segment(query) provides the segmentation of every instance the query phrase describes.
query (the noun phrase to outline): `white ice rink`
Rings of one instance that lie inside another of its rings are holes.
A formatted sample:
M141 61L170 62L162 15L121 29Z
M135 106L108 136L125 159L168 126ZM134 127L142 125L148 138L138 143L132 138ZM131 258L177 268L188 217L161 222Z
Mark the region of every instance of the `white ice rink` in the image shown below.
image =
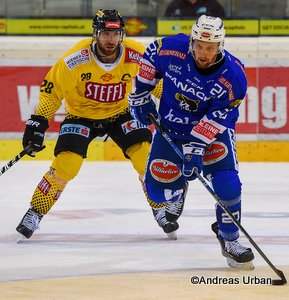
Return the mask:
M145 272L176 272L181 271L193 275L196 270L201 274L216 276L219 270L227 270L226 263L220 252L220 247L210 227L215 219L214 207L216 202L198 180L191 182L183 214L179 220L178 241L169 240L153 219L152 214L142 192L137 176L129 162L85 162L77 178L70 182L61 197L48 215L43 218L39 231L35 232L31 239L21 244L16 244L16 235L15 228L28 208L31 196L35 187L50 164L50 161L40 162L20 161L0 177L0 299L18 299L1 296L1 284L18 281L89 276L100 275L116 275L137 274ZM275 266L284 271L288 280L289 252L289 163L240 163L240 176L243 183L243 207L242 224ZM249 274L263 270L258 276L278 278L258 253L254 251L256 268ZM116 297L110 298L92 298L79 296L78 299L121 299ZM226 276L238 276L238 272L230 269ZM289 299L287 287L287 293L274 299ZM243 234L241 240L246 245L250 244ZM191 299L220 299L212 297L204 298L200 297ZM124 299L146 299L125 297ZM285 287L272 287L279 290ZM46 299L63 299L51 297Z

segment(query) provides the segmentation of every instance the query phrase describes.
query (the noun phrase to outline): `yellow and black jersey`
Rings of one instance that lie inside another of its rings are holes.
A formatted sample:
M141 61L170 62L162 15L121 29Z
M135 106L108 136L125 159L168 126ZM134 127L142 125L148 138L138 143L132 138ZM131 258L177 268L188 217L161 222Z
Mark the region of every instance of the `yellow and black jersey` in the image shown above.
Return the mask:
M41 88L39 105L37 109L36 114L43 116L50 120L61 105L62 100L65 100L66 109L69 114L80 117L92 119L105 119L113 116L124 110L128 105L127 96L132 90L134 79L139 69L140 60L145 49L141 44L129 39L125 39L120 46L120 53L118 58L114 63L110 64L102 63L91 50L90 46L93 39L89 38L81 41L72 48L50 69L43 82Z

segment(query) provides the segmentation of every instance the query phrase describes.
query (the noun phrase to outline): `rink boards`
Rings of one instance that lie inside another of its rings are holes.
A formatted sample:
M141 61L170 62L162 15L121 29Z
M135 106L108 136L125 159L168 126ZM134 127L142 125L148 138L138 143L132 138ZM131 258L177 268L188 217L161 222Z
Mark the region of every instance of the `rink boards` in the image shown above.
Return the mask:
M261 37L259 38L227 38L226 43L226 49L243 60L246 66L248 81L248 90L246 99L240 107L240 116L237 127L237 144L240 161L289 161L289 117L288 98L289 84L287 79L289 74L289 56L288 52L289 42L287 38L277 37ZM21 139L26 120L34 111L37 104L41 81L53 63L68 49L83 37L20 37L1 37L3 41L0 46L0 72L1 78L0 85L2 94L1 101L1 110L5 111L0 121L0 140L1 146L0 159L5 160L10 159L16 153L21 150ZM124 158L120 150L110 141L106 143L99 141L94 141L90 147L88 160L123 160ZM53 155L53 149L60 121L63 119L64 107L61 107L50 124L50 130L46 136L47 149L38 155L36 159L50 159ZM153 37L142 37L137 39L146 46L156 38Z

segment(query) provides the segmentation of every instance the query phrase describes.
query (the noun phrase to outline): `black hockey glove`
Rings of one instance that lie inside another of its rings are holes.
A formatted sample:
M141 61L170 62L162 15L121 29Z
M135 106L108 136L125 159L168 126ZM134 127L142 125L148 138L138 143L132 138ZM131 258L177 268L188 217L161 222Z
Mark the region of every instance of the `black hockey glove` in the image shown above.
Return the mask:
M36 152L42 151L45 147L43 144L44 140L44 136L45 132L49 126L48 124L48 120L45 118L41 116L37 115L31 115L30 119L27 120L25 129L22 141L22 144L24 148L30 144L31 144L32 148L32 150L28 153L26 153L30 156L35 157Z

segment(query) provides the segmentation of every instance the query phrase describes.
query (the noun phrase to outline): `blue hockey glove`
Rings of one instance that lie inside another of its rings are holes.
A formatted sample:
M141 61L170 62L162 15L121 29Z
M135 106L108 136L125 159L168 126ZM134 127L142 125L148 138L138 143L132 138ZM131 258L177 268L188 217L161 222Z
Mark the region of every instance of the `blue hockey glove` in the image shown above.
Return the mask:
M196 170L199 174L202 170L203 168L203 157L205 150L206 144L194 142L192 142L188 144L183 144L182 149L183 147L183 167L182 172L186 179L189 180L195 180L196 178L195 172Z
M146 91L142 93L137 95L138 94L129 94L128 99L129 104L130 108L130 112L132 116L133 117L140 122L146 125L150 125L152 123L151 122L147 117L150 113L155 116L156 120L159 117L157 112L155 103L154 102L151 97L150 92Z
M31 150L28 154L30 156L35 157L36 152L42 151L45 147L43 144L44 140L44 136L45 132L49 126L48 125L48 120L45 118L41 116L37 115L31 115L30 119L27 120L25 129L22 141L22 144L25 149L30 143L32 147Z

